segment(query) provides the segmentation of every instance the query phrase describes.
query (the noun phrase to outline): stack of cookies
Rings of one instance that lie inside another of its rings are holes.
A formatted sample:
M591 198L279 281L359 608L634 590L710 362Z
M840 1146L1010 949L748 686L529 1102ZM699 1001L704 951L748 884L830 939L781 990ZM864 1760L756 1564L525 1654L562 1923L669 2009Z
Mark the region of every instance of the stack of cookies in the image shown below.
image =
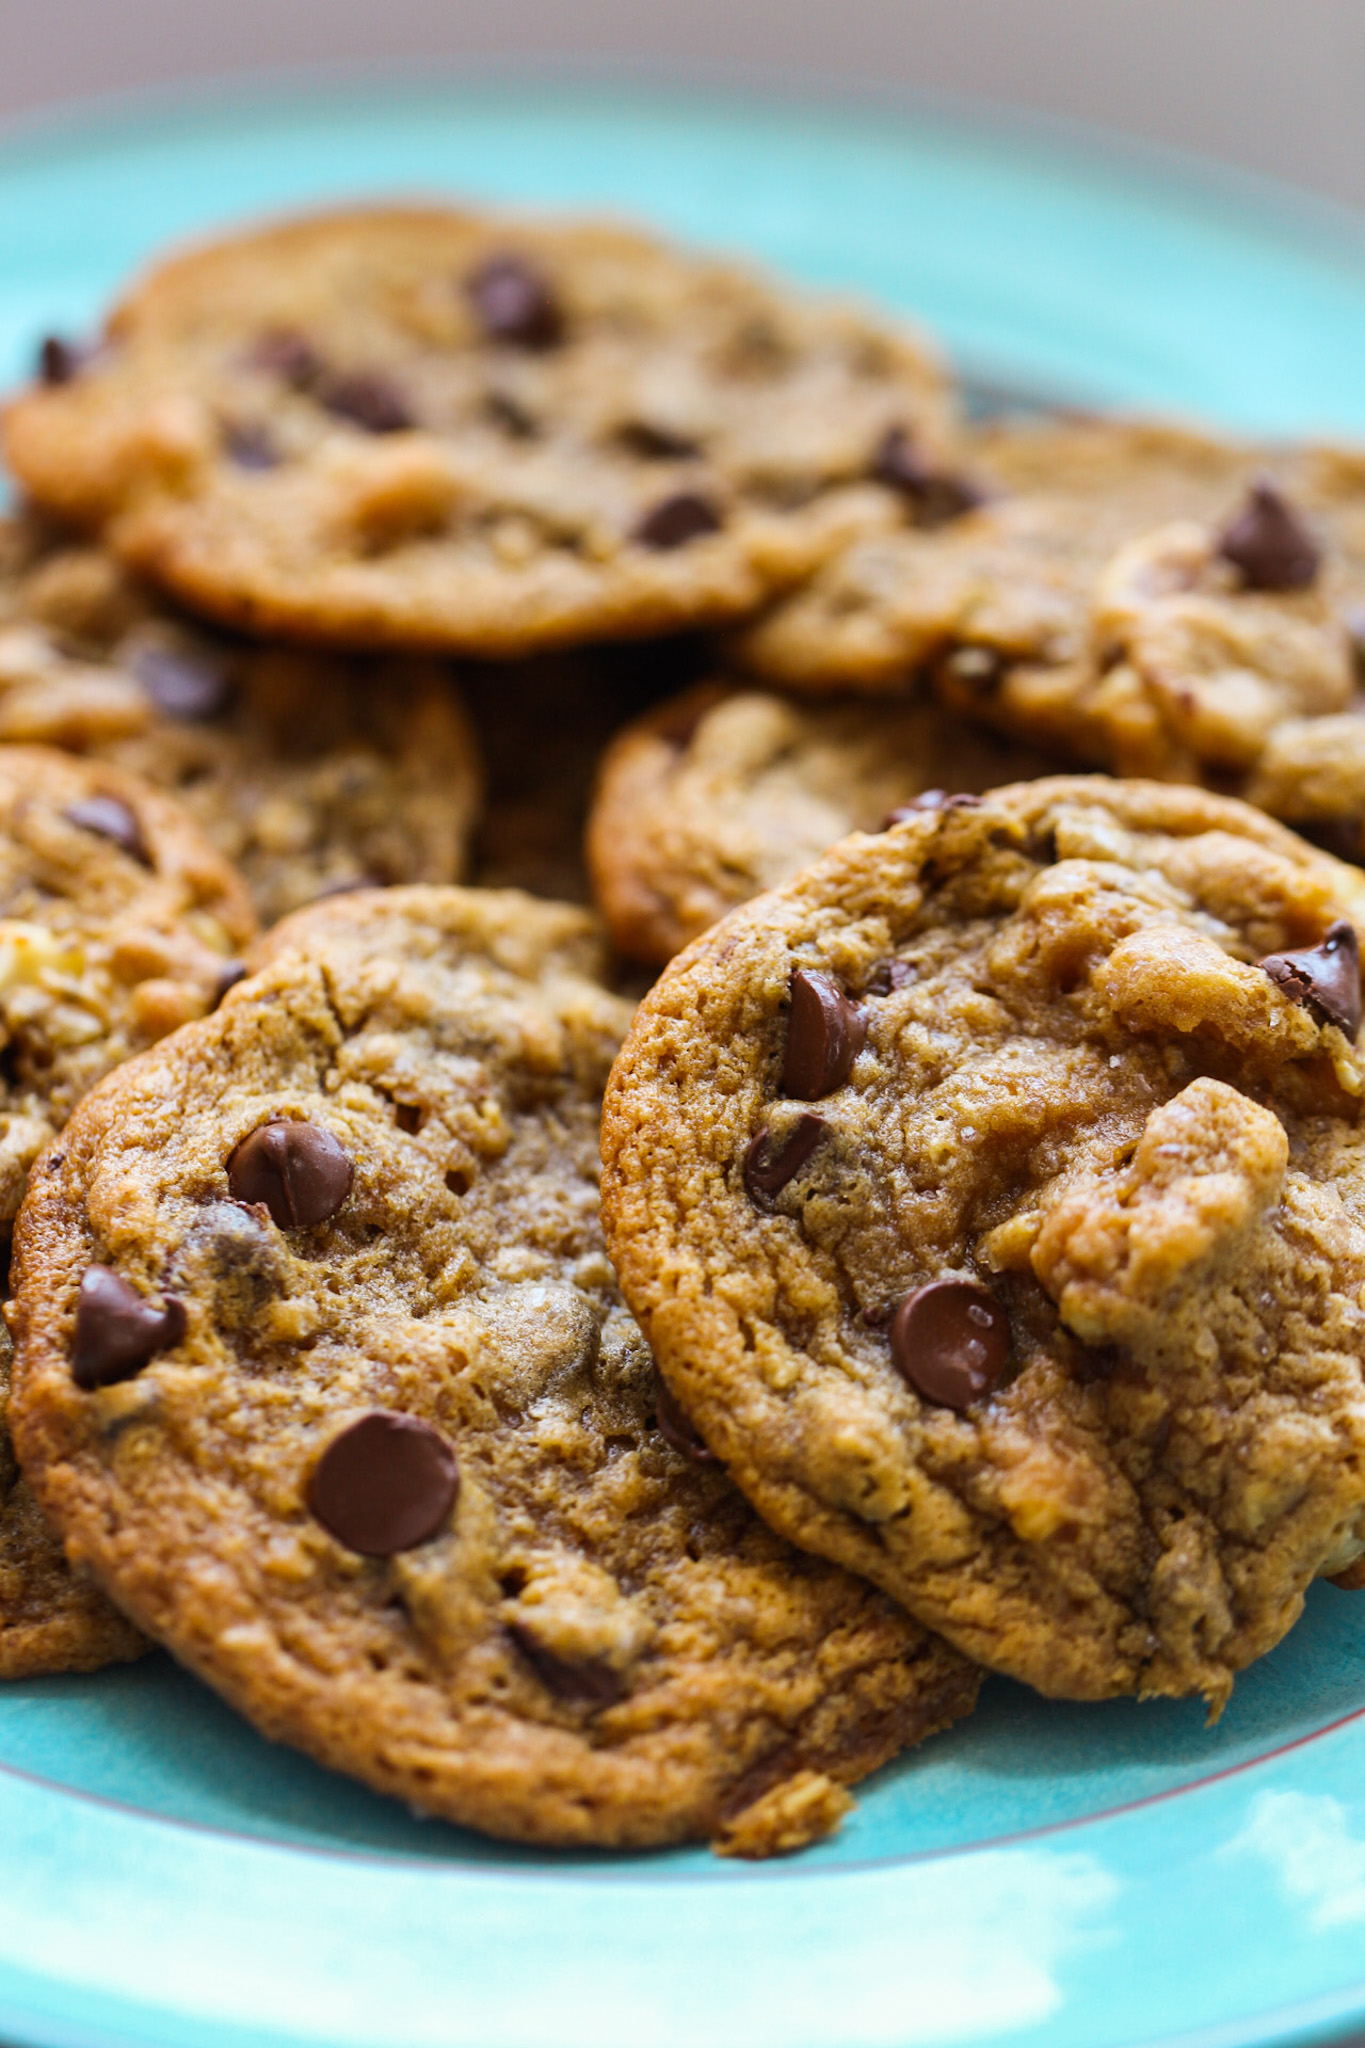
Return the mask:
M1285 1636L1314 1578L1365 1584L1365 1061L1358 934L1365 915L1365 729L1355 658L1365 627L1365 456L1237 445L1174 426L1032 415L969 425L934 354L894 323L617 228L383 209L295 221L170 259L130 291L89 345L50 338L3 428L20 502L0 537L0 1221L12 1251L0 1439L0 1677L92 1669L160 1643L270 1735L430 1813L530 1843L643 1847L699 1838L746 1857L795 1850L837 1826L857 1779L970 1711L988 1669L1067 1699L1201 1695L1217 1713L1239 1671Z

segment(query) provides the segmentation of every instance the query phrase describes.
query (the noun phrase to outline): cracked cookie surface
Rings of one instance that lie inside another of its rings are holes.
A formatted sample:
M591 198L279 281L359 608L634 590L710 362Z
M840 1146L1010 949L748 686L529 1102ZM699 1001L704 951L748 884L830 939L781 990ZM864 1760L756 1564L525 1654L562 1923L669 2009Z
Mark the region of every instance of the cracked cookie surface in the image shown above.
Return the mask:
M1058 765L1012 741L993 738L930 701L884 703L788 698L730 682L701 685L638 718L616 736L601 760L587 834L587 855L595 897L617 949L629 958L660 965L732 907L786 879L851 831L877 829L891 811L930 790L974 792Z
M845 842L787 885L734 912L675 961L639 1009L603 1109L604 1216L622 1287L683 1407L775 1528L865 1573L980 1661L1063 1697L1201 1693L1218 1708L1241 1669L1291 1627L1311 1579L1348 1573L1365 1546L1365 1180L1357 929L1365 909L1363 878L1241 804L1177 786L1062 777L1012 788Z
M159 603L104 550L47 530L34 518L0 522L0 741L38 742L123 766L174 794L216 847L239 869L265 924L338 887L459 879L479 802L478 749L449 670L435 661L331 655L257 645L206 630Z
M904 517L906 493L878 474L889 435L932 471L950 429L946 381L917 340L861 311L786 290L742 269L604 223L544 223L436 210L374 209L271 226L165 262L117 306L96 351L61 355L58 384L38 385L11 403L4 422L7 457L33 498L61 516L107 530L118 551L204 612L228 622L314 641L494 654L733 618L810 571L854 529Z
M204 1023L113 1076L79 1111L26 1208L17 1245L16 1427L27 1470L75 1550L134 1617L265 1730L422 1808L520 1840L641 1845L715 1834L737 1854L794 1846L837 1821L844 1784L971 1707L978 1674L877 1591L775 1538L660 1397L650 1354L616 1289L597 1217L599 1095L630 1010L601 986L594 922L584 912L509 893L410 889L338 899L292 919L265 942L259 972ZM93 1293L140 1333L133 1362Z

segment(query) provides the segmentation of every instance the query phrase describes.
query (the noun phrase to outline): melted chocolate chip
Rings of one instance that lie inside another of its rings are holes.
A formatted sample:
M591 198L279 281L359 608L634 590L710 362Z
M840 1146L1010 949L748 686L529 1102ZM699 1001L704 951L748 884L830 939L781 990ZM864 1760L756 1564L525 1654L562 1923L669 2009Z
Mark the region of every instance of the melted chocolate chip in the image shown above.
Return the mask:
M744 1153L743 1171L746 1189L756 1206L762 1207L794 1178L810 1157L828 1127L824 1119L815 1113L807 1112L798 1117L785 1138L774 1146L769 1126L762 1126Z
M375 435L404 431L416 425L413 416L402 394L392 379L377 371L362 371L335 377L320 387L318 397L329 412Z
M1012 1338L1008 1314L989 1289L970 1281L943 1278L919 1288L900 1303L891 1326L891 1359L904 1379L929 1402L962 1411L998 1384L1009 1362Z
M564 319L550 283L536 265L525 257L509 253L486 258L465 280L465 290L488 341L533 349L551 348L563 338Z
M155 1354L178 1345L186 1331L186 1312L182 1302L169 1297L160 1308L140 1294L114 1270L96 1263L85 1270L78 1290L71 1372L78 1387L87 1391L133 1378Z
M957 809L981 807L982 797L968 793L950 793L944 789L934 788L922 792L888 813L882 829L888 830L909 819L926 813L951 811Z
M868 979L865 992L868 996L884 997L910 984L917 978L916 971L910 963L892 958L875 965Z
M1219 554L1240 570L1249 588L1269 592L1286 592L1306 589L1314 583L1320 566L1320 554L1314 538L1296 511L1272 484L1264 481L1253 484L1244 506L1223 530L1218 543Z
M226 1164L232 1195L242 1203L263 1203L277 1226L286 1229L315 1225L335 1216L349 1195L354 1177L353 1163L331 1131L312 1123L282 1120L260 1126L237 1145Z
M872 471L875 478L906 497L913 504L920 524L930 527L941 526L984 503L984 493L969 478L944 470L927 461L916 449L913 439L904 426L893 426L885 432L873 456Z
M1354 1039L1362 1018L1359 944L1356 932L1346 920L1336 920L1318 946L1263 957L1258 963L1289 998L1306 1006L1322 1023L1337 1025L1349 1038Z
M861 1010L845 996L831 977L820 972L797 969L791 974L789 1022L781 1086L784 1095L805 1100L817 1100L843 1085L866 1038L867 1020Z
M279 466L281 457L277 446L265 425L252 422L227 422L222 429L222 442L229 459L239 468L249 471L264 472Z
M305 1492L310 1513L335 1539L349 1549L365 1556L385 1557L417 1547L436 1535L448 1518L457 1496L459 1480L455 1452L438 1430L419 1418L400 1412L375 1409L360 1417L331 1441L314 1469Z
M263 334L249 352L247 359L250 367L278 377L293 388L302 390L314 383L323 371L322 357L304 335L295 330L275 329Z
M642 544L658 551L668 551L720 530L723 522L719 513L708 499L696 492L681 491L663 499L642 518L635 531L635 538Z
M605 1707L620 1699L625 1691L624 1681L608 1666L595 1658L572 1661L552 1653L524 1624L515 1621L508 1623L508 1633L548 1691L561 1700L593 1707Z
M655 1421L659 1432L673 1449L691 1461L699 1464L719 1462L679 1405L664 1381L656 1374L655 1397Z
M226 664L208 652L189 652L149 646L138 650L131 660L132 670L158 712L179 722L196 723L212 721L224 713L233 699L233 684Z
M98 793L69 807L63 814L70 823L110 841L143 865L150 867L152 862L139 819L131 807L120 798L106 793Z
M38 353L38 370L41 381L48 386L64 386L74 381L98 353L96 344L69 341L57 335L48 335L41 342Z

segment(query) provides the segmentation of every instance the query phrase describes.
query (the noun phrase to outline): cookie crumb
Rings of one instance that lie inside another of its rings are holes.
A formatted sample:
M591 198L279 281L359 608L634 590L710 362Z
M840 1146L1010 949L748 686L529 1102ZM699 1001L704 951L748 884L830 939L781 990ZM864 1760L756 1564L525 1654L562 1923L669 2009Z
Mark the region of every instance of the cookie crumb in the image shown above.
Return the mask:
M777 1784L723 1825L711 1843L716 1855L754 1860L793 1853L833 1834L856 1802L846 1789L822 1773L806 1769Z

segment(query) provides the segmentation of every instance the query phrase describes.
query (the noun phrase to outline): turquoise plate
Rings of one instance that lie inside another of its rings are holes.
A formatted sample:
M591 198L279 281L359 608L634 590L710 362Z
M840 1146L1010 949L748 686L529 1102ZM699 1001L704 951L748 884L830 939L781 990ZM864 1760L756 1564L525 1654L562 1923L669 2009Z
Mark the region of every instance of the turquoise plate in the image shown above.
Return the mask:
M696 1850L638 1858L535 1855L423 1821L264 1743L164 1658L90 1678L0 1690L0 2038L27 2048L133 2043L212 2048L913 2048L942 2043L1048 2043L1050 2048L1338 2041L1365 2026L1365 1602L1320 1586L1294 1636L1242 1680L1220 1725L1207 1731L1196 1703L1062 1707L991 1681L975 1719L874 1780L839 1838L776 1868L735 1868ZM131 265L168 238L280 204L348 195L444 191L539 203L609 204L925 315L978 375L1088 399L1172 407L1255 429L1365 431L1365 231L1352 217L1238 178L1087 144L862 106L846 111L527 86L402 86L77 115L0 136L0 376L18 377L45 329L81 331Z

